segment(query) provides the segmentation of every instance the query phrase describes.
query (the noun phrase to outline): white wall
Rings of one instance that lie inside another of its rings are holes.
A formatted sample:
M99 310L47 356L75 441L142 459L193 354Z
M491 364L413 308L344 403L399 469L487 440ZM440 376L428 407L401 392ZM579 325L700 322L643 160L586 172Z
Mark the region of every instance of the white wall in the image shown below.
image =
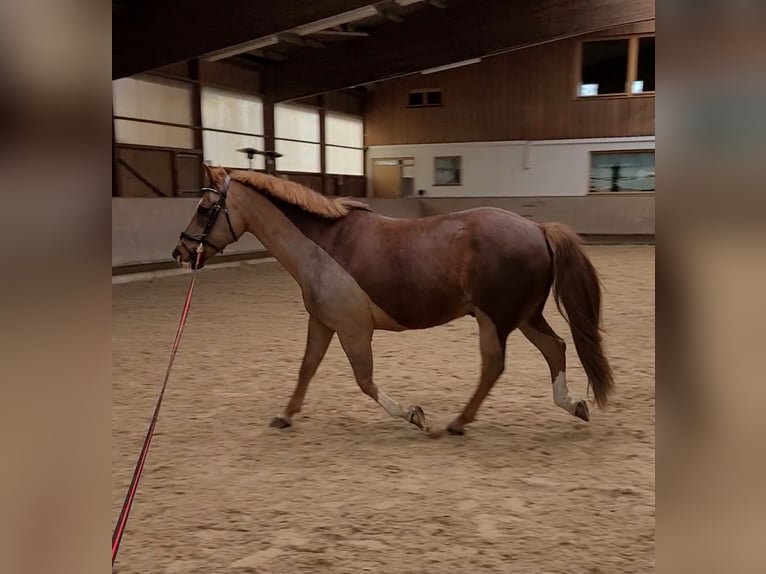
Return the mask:
M414 157L415 190L424 189L427 197L525 197L584 196L588 194L590 171L589 152L596 151L655 149L655 136L624 138L607 138L568 140L483 142L370 146L367 154L368 196L371 196L373 158ZM462 156L462 186L433 186L434 158L438 156Z

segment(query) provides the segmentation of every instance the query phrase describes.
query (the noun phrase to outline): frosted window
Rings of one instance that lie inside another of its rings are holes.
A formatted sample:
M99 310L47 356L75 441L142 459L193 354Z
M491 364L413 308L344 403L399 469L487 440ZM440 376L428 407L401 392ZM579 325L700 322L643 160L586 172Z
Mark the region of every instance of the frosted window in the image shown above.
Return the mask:
M283 156L276 159L276 168L279 171L308 172L316 173L320 172L320 144L289 141L285 140L276 140L276 151Z
M202 127L242 132L255 135L263 135L264 131L263 124L263 105L261 99L255 96L220 90L215 88L203 87L201 93Z
M363 122L362 118L334 113L327 113L325 117L325 137L327 145L336 145L359 148L363 148L364 144L363 127Z
M326 151L326 172L332 174L357 175L364 175L364 153L362 149L327 146Z
M313 142L320 142L320 137L319 113L317 110L303 106L298 106L286 104L277 104L274 106L275 118L275 134L276 138L280 138Z
M246 147L252 147L258 150L264 150L264 137L231 134L204 130L203 135L203 159L211 165L230 168L246 168L250 167L247 155L236 150ZM265 169L264 155L255 155L252 161L252 169Z
M194 139L192 130L184 128L126 120L115 120L114 125L116 142L128 144L186 149L194 149Z
M236 150L246 147L252 147L258 150L264 150L263 125L263 104L259 97L204 86L201 91L201 106L203 133L203 159L212 165L233 168L250 168L249 160L245 154ZM252 169L264 169L265 163L263 155L256 155L252 161ZM210 128L230 131L243 132L248 135L211 131Z
M114 116L118 116L188 125L193 124L191 87L186 83L161 80L151 80L135 78L123 78L112 82ZM115 120L115 138L119 143L178 148L194 148L193 132L189 129L127 120Z
M332 174L357 175L364 175L364 126L362 118L344 114L329 112L325 116L326 164L326 172Z
M113 101L114 115L142 119L148 119L188 125L192 125L192 91L190 85L180 82L147 80L134 78L124 78L113 81Z

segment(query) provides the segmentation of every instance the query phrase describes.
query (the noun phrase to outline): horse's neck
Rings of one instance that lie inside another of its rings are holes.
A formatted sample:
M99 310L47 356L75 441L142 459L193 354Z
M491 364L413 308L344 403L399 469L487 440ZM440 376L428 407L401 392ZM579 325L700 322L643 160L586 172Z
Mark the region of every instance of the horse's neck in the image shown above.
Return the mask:
M316 244L306 237L296 225L271 201L260 193L249 190L249 195L246 201L242 205L246 227L286 269L294 278L300 282L300 270L305 269L316 260Z

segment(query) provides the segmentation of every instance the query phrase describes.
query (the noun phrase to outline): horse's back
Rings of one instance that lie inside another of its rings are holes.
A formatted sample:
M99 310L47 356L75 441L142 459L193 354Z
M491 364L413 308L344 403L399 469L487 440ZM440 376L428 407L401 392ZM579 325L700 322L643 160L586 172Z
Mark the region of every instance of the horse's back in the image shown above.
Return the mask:
M544 237L538 225L511 212L494 208L476 208L463 211L414 219L394 219L367 212L355 214L349 219L343 241L354 248L339 250L340 262L354 277L373 302L400 324L410 328L422 328L443 323L467 313L480 303L487 306L505 290L527 292L526 284L538 292L547 279L548 255Z
M405 245L403 250L397 250L394 255L408 258L407 250L413 250L439 258L459 259L465 264L471 263L477 266L506 265L515 261L533 266L542 260L544 265L548 265L547 246L541 227L536 223L510 211L491 207L479 207L460 211L409 220L389 220L390 229L384 231L388 239L395 237Z

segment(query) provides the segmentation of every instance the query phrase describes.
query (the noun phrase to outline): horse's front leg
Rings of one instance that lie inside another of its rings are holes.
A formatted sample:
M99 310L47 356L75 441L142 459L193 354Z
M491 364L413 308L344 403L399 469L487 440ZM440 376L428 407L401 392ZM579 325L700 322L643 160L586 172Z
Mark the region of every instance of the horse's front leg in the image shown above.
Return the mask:
M407 408L387 395L384 391L373 382L373 360L371 344L372 336L372 330L353 329L348 331L338 331L339 339L352 367L357 382L361 390L376 401L384 410L392 416L404 419L428 433L429 430L424 412L419 406L411 406Z
M309 321L306 347L299 373L298 381L291 398L284 410L283 415L275 417L271 422L270 426L278 428L286 428L292 425L292 416L300 412L309 383L315 374L320 363L324 357L334 334L334 330L329 328L313 316L310 316Z

